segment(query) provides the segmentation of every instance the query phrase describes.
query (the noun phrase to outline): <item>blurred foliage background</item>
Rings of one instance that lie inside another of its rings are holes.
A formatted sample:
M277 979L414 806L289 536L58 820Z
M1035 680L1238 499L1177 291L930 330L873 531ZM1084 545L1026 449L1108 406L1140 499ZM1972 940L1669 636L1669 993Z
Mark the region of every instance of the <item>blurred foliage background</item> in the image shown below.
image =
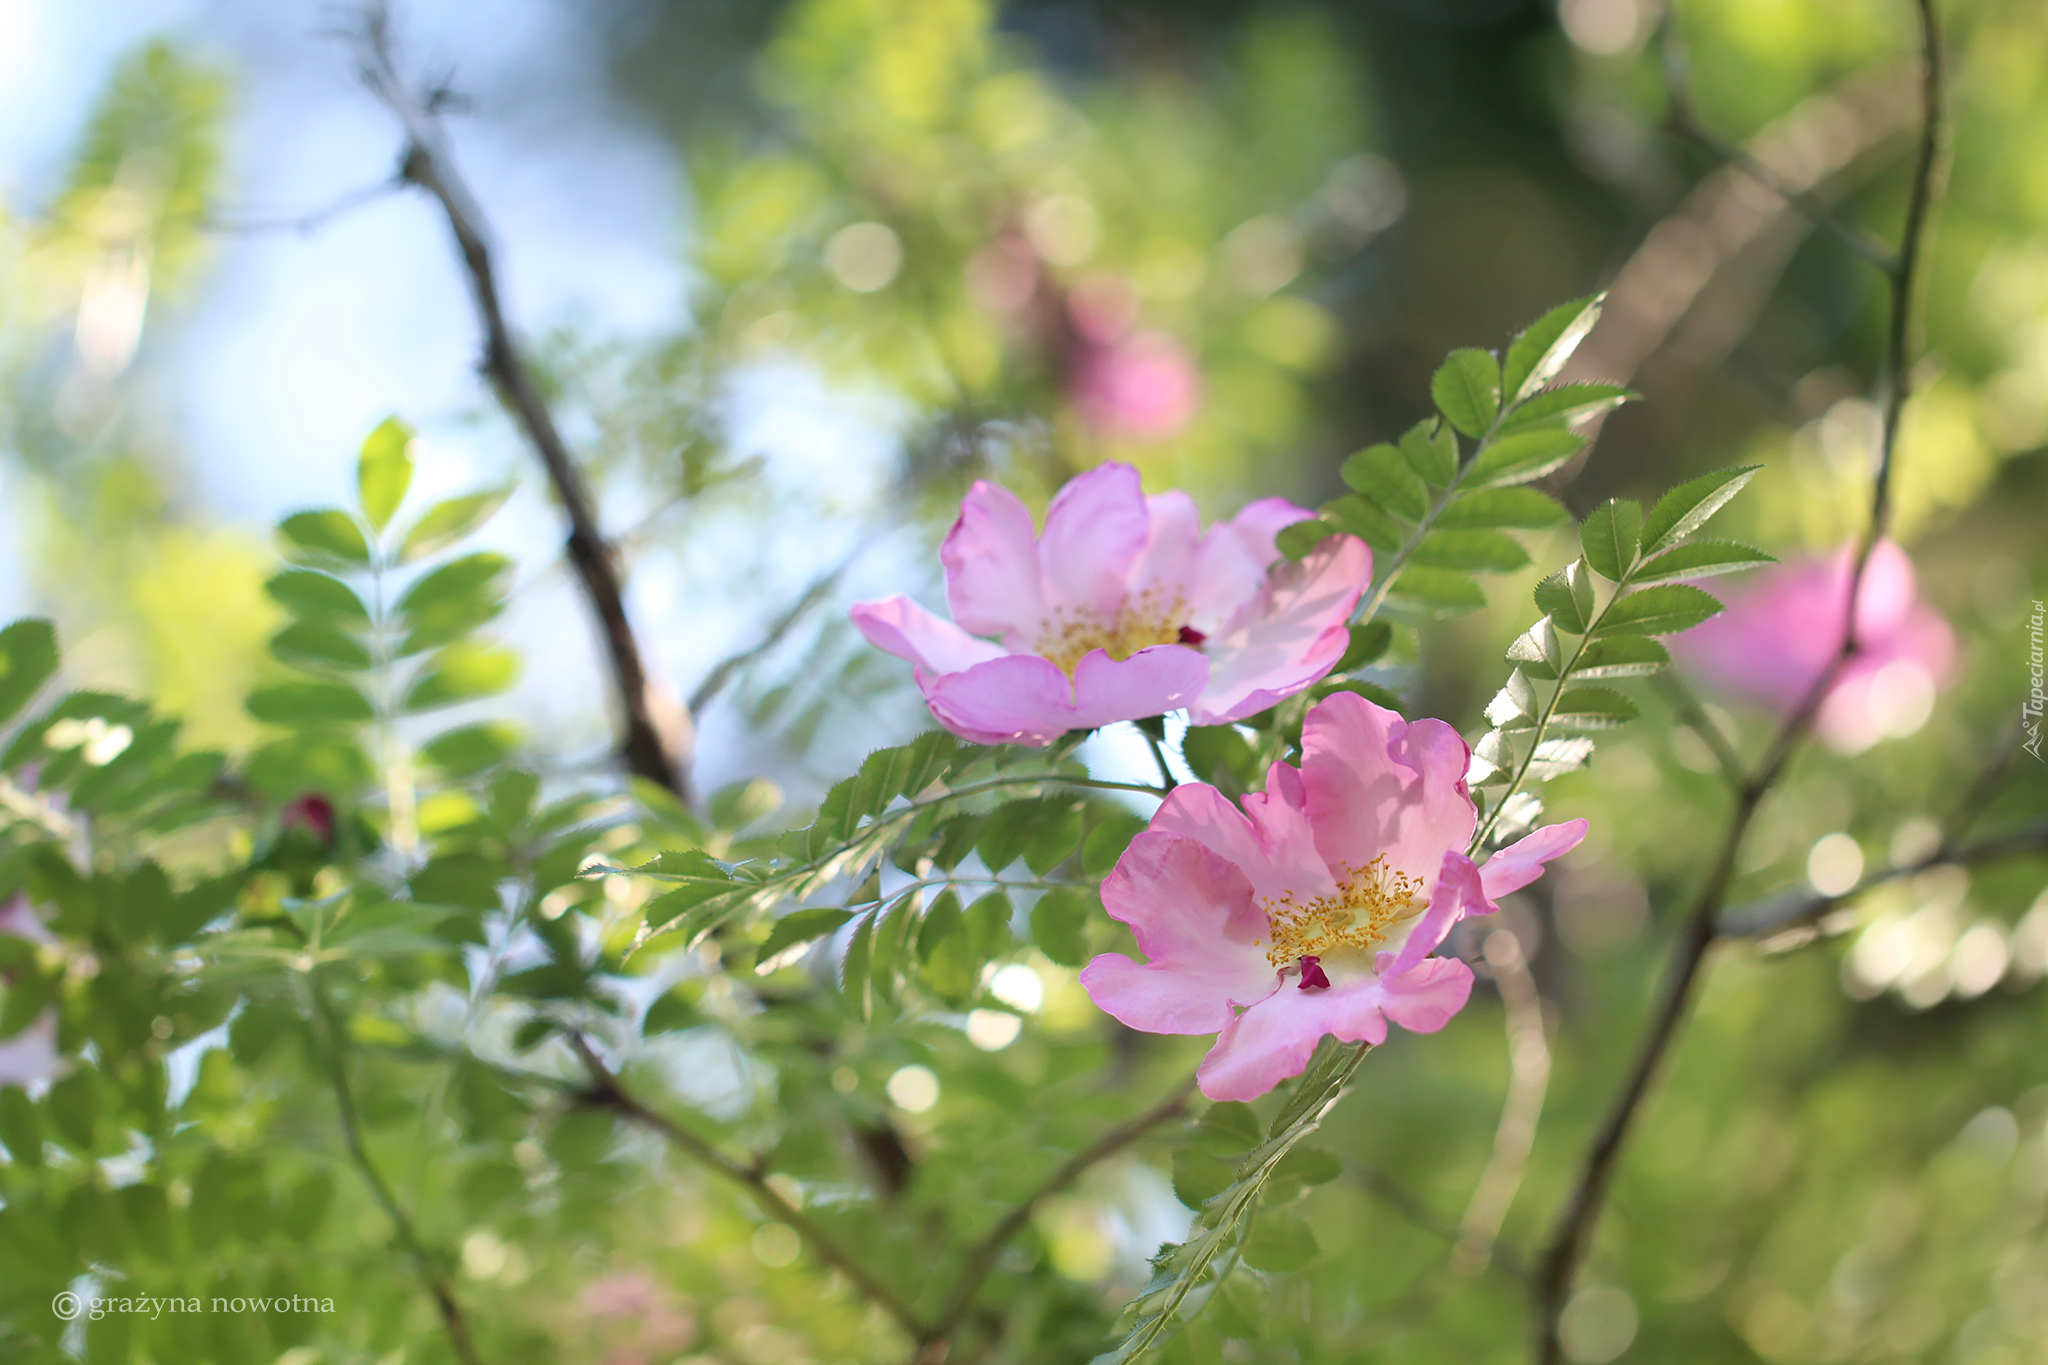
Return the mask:
M685 838L724 855L764 829L800 824L832 778L926 724L907 677L844 626L843 604L869 587L938 590L933 547L969 479L996 476L1039 503L1071 473L1117 457L1225 515L1251 496L1329 497L1342 457L1425 414L1431 370L1451 346L1495 346L1548 305L1613 283L1612 315L1576 363L1643 392L1550 487L1577 514L1729 463L1765 464L1726 527L1785 558L1832 550L1862 526L1886 293L1869 264L1665 125L1678 76L1700 125L1783 159L1844 217L1895 239L1908 184L1914 20L1896 0L1380 0L1357 3L638 0L572 8L610 104L678 168L683 305L658 326L615 334L578 316L525 316L557 408L626 550L640 623L695 721L710 809L597 828L576 855L648 856ZM1818 942L1726 945L1625 1166L1567 1334L1576 1360L2026 1362L2048 1350L2048 881L2039 859L1897 880ZM0 471L15 535L15 605L59 620L68 683L145 697L249 782L247 818L133 835L186 886L261 854L292 898L286 802L376 779L244 709L245 694L290 676L263 644L284 623L267 529L210 504L179 402L184 328L238 242L235 48L199 20L118 58L55 192L0 203ZM1706 747L1663 716L1552 787L1551 812L1591 819L1595 835L1511 912L1543 1003L1555 1068L1531 1162L1490 1267L1452 1263L1455 1231L1491 1148L1509 1061L1500 1000L1486 987L1442 1036L1390 1043L1320 1137L1345 1174L1298 1196L1322 1255L1296 1273L1239 1272L1173 1350L1187 1361L1522 1360L1529 1326L1520 1274L1626 1061L1723 801ZM2028 621L2048 574L2048 29L2034 0L1949 0L1954 158L1925 276L1923 358L1900 449L1897 531L1962 648L1954 684L1859 754L1804 754L1765 810L1736 898L1923 854L2025 696ZM451 1048L511 1059L517 1021L460 964L515 945L477 941L438 967L376 980L385 1004L356 1018L364 1125L472 1313L486 1358L766 1364L899 1358L893 1330L733 1190L575 1106L519 1092ZM338 1161L318 1042L259 999L233 1016L160 1015L170 1094L96 1081L103 1119L35 1196L12 1135L7 1211L21 1289L0 1318L10 1359L439 1360L446 1356L387 1219ZM1019 944L1007 994L981 1000L1022 1032L909 1005L861 1023L827 994L767 1006L682 958L631 989L675 1003L644 1054L670 1103L776 1159L825 1208L877 1179L914 1214L873 1256L909 1284L952 1214L1161 1093L1200 1048L1116 1031L1057 964ZM541 656L583 649L580 603L549 592L559 535L515 431L480 387L465 410L404 416L472 433L488 476L528 485L502 547L522 565L506 632L554 693L518 693L542 790L420 810L427 845L524 869L519 820L538 822L598 764L604 713ZM987 1359L1087 1360L1158 1242L1182 1234L1169 1128L1044 1206L1003 1264L1011 1329ZM1410 706L1475 734L1535 582L1575 551L1542 538L1481 614L1399 635L1385 678ZM338 1316L221 1324L176 1345L129 1323L64 1333L41 1305L94 1264L155 1284L247 1284L336 1298ZM754 440L781 404L873 436L875 469L786 461ZM579 883L572 922L593 942L633 916L638 893ZM170 1112L154 1153L103 1144L123 1104ZM2044 772L2022 755L1991 814L2048 810ZM160 1242L142 1188L220 1216ZM889 1117L915 1165L839 1150ZM1747 753L1770 720L1731 701L1711 714ZM762 625L814 582L813 605L764 642ZM390 840L392 811L365 797L365 838ZM168 1162L162 1185L124 1179L120 1162ZM1129 752L1097 740L1090 761L1110 772Z

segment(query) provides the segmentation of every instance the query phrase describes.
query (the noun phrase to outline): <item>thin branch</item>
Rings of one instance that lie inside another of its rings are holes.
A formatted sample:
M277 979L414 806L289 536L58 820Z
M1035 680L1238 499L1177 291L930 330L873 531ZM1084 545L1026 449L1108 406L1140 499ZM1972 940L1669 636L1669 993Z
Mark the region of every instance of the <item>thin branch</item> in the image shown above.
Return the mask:
M1503 1222L1522 1181L1541 1118L1551 1067L1551 1054L1545 1034L1542 1003L1516 937L1509 931L1497 930L1488 935L1483 950L1505 1008L1510 1077L1492 1152L1460 1223L1451 1261L1452 1270L1463 1277L1476 1274L1490 1263Z
M976 1294L1004 1248L1028 1223L1033 1214L1047 1200L1066 1190L1089 1169L1135 1142L1155 1128L1184 1112L1196 1085L1192 1075L1149 1110L1104 1133L1093 1144L1074 1155L1033 1192L1018 1204L967 1254L965 1266L944 1311L920 1340L919 1360L926 1357L931 1346L944 1343L966 1318Z
M787 1225L808 1245L817 1258L847 1278L864 1296L883 1310L912 1340L925 1340L926 1330L901 1297L878 1280L858 1259L837 1245L814 1221L770 1183L767 1172L756 1165L736 1161L685 1128L651 1108L626 1089L580 1034L572 1033L566 1037L590 1073L592 1087L581 1095L583 1102L611 1110L660 1134L671 1144L747 1190L766 1215Z
M1727 737L1712 720L1699 700L1678 674L1668 671L1657 675L1655 681L1673 705L1681 722L1694 732L1709 749L1731 787L1739 789L1744 779L1741 762Z
M1797 185L1738 143L1718 135L1699 121L1692 106L1687 58L1675 16L1667 12L1661 24L1660 48L1668 105L1666 127L1673 134L1692 141L1773 192L1813 223L1887 275L1896 273L1899 264L1886 244L1867 228L1846 222L1807 188Z
M433 1300L458 1360L465 1365L479 1365L464 1312L455 1296L448 1276L421 1240L409 1216L403 1210L366 1148L347 1070L346 1028L316 981L309 981L314 1006L328 1036L327 1059L345 1144L351 1160L394 1227L394 1233L402 1249L414 1261L424 1285Z
M1375 1167L1355 1167L1352 1171L1362 1186L1412 1225L1453 1247L1460 1238L1460 1230L1425 1201L1399 1182ZM1496 1241L1487 1266L1526 1283L1529 1277L1527 1267L1520 1255L1508 1244Z
M697 718L742 668L773 649L820 603L825 600L866 548L864 541L836 565L815 577L800 595L772 621L756 643L718 662L692 693L687 704L690 717Z
M1172 771L1160 739L1141 727L1141 731L1149 747L1162 780L1160 785L1169 791L1178 785L1178 780Z
M505 318L489 246L490 233L479 205L456 170L439 121L440 97L419 98L397 73L392 55L389 15L381 0L366 5L357 44L363 79L402 122L407 140L401 178L433 195L443 209L462 258L485 339L481 366L527 433L571 524L566 551L598 619L625 728L621 751L627 769L688 799L680 762L657 726L645 667L624 606L621 585L611 549L601 533L588 491Z
M402 176L393 176L344 193L325 206L300 215L282 218L206 219L199 224L203 230L228 235L253 235L280 232L308 235L334 219L356 208L402 191L406 183Z
M1792 756L1844 664L1855 654L1857 609L1869 556L1889 524L1898 419L1911 388L1909 347L1917 269L1938 184L1943 141L1944 51L1933 0L1916 0L1922 41L1921 124L1913 183L1895 269L1888 274L1891 302L1884 371L1884 418L1869 520L1849 579L1841 645L1829 664L1779 730L1756 769L1740 786L1720 846L1691 908L1667 971L1659 1006L1618 1097L1587 1150L1575 1186L1541 1259L1536 1287L1538 1317L1537 1356L1542 1365L1557 1365L1564 1357L1558 1326L1578 1270L1586 1253L1631 1124L1687 1014L1692 991L1707 952L1717 937L1717 919L1754 815Z
M1719 917L1716 933L1722 937L1762 937L1813 923L1838 906L1851 901L1886 883L1942 866L1967 867L2048 850L2048 821L2042 821L1960 848L1945 845L1919 859L1865 877L1854 886L1840 893L1796 892L1787 896L1771 897L1734 908Z

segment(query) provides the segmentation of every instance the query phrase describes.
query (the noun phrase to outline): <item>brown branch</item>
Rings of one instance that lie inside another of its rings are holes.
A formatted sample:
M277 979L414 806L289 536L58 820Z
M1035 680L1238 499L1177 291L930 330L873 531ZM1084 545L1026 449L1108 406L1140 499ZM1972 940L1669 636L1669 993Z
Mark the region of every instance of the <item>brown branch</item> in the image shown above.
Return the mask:
M482 367L528 436L571 523L565 550L599 623L625 728L620 752L628 770L686 798L688 794L679 759L657 725L645 667L624 606L621 585L611 548L602 536L587 490L506 320L499 295L486 221L476 200L456 170L438 118L439 98L421 98L398 76L392 57L389 16L381 0L367 4L357 42L363 79L402 122L407 140L401 176L433 196L443 209L463 261L485 338Z
M579 1096L585 1104L609 1109L656 1132L674 1146L744 1188L765 1213L795 1231L821 1261L840 1273L916 1342L926 1339L926 1329L900 1297L875 1277L859 1260L836 1244L814 1221L770 1183L767 1172L754 1164L737 1161L666 1116L648 1107L624 1087L580 1034L569 1033L567 1039L591 1075L591 1087Z
M1933 0L1916 0L1922 41L1920 129L1912 189L1894 270L1887 272L1892 297L1884 367L1884 419L1870 515L1849 581L1842 641L1831 662L1779 730L1755 771L1739 788L1723 839L1690 911L1667 971L1659 1005L1620 1092L1586 1152L1576 1184L1538 1266L1536 1286L1538 1320L1537 1359L1546 1365L1564 1360L1558 1326L1578 1269L1583 1260L1632 1122L1687 1014L1692 991L1708 949L1717 937L1717 921L1739 854L1757 810L1791 758L1843 665L1854 655L1856 611L1870 554L1888 526L1898 420L1910 390L1909 344L1917 269L1938 187L1943 138L1944 50Z
M409 1216L404 1211L366 1148L347 1068L345 1023L339 1018L317 981L309 981L314 1008L328 1036L325 1050L346 1150L377 1204L391 1221L400 1247L415 1264L423 1284L435 1306L456 1357L464 1365L480 1365L465 1316L446 1272L421 1240Z
M943 1361L945 1343L966 1318L977 1292L1006 1245L1025 1227L1034 1213L1047 1200L1064 1191L1092 1167L1135 1142L1156 1127L1182 1113L1195 1089L1195 1077L1188 1077L1153 1108L1108 1131L1070 1159L1002 1219L967 1255L965 1266L950 1299L931 1329L921 1336L914 1362Z
M1967 867L2048 850L2048 821L2039 822L1964 847L1943 846L1919 859L1863 878L1855 886L1836 894L1802 892L1760 900L1728 911L1718 921L1717 934L1722 937L1760 937L1814 923L1835 908L1891 881L1942 866Z

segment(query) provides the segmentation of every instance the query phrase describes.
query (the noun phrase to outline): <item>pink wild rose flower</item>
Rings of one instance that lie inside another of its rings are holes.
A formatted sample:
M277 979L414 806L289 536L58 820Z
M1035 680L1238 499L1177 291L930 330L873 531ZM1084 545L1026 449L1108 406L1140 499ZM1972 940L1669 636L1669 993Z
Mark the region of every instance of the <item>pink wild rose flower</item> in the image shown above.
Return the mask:
M1048 744L1065 732L1187 709L1195 725L1222 724L1255 714L1325 677L1347 648L1347 618L1371 579L1371 551L1354 537L1330 535L1299 563L1285 562L1274 547L1279 530L1314 514L1281 499L1262 499L1204 533L1193 498L1177 491L1146 497L1136 468L1112 462L1075 477L1053 499L1041 533L1021 499L986 480L974 484L941 550L952 623L900 596L854 606L851 619L873 645L915 664L914 677L935 718L954 734L978 743Z
M1792 712L1822 674L1841 643L1855 550L1852 543L1826 560L1790 561L1759 576L1745 591L1727 595L1728 610L1670 641L1673 656L1721 690L1785 713ZM1928 718L1936 690L1952 676L1955 654L1954 632L1939 612L1919 599L1912 562L1896 543L1885 539L1873 547L1858 600L1857 651L1838 674L1815 719L1815 729L1830 746L1844 753L1859 752L1889 735L1912 733Z
M1478 818L1465 781L1470 751L1452 726L1431 718L1410 723L1354 694L1340 692L1311 709L1304 724L1301 768L1275 763L1264 792L1244 796L1241 810L1211 786L1190 783L1175 788L1102 885L1108 914L1130 926L1147 963L1116 953L1099 955L1081 972L1080 982L1098 1006L1132 1028L1159 1034L1220 1034L1197 1072L1201 1091L1214 1100L1249 1100L1302 1072L1321 1037L1382 1043L1390 1021L1416 1032L1438 1031L1468 1000L1473 974L1462 961L1430 956L1460 919L1497 910L1496 899L1539 878L1543 864L1577 846L1588 828L1583 819L1541 828L1478 866L1465 854Z

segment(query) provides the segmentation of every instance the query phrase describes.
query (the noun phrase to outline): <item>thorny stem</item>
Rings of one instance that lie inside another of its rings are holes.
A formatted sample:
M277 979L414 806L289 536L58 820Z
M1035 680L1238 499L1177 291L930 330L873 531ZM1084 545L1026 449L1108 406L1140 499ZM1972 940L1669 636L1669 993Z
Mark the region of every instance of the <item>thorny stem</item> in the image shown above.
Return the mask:
M582 1096L584 1103L611 1110L660 1134L666 1141L747 1190L764 1213L791 1228L820 1260L844 1276L857 1290L886 1313L912 1340L922 1340L926 1330L904 1301L878 1279L857 1258L843 1249L797 1206L771 1184L766 1170L757 1164L738 1162L664 1115L652 1109L627 1090L580 1034L570 1033L567 1039L591 1075L591 1087Z
M1900 415L1911 388L1909 344L1917 269L1935 196L1943 144L1944 50L1934 0L1917 0L1923 61L1921 126L1911 191L1895 268L1886 272L1892 298L1884 368L1885 397L1879 460L1873 487L1869 525L1861 539L1849 585L1841 647L1795 711L1785 720L1755 771L1740 786L1723 838L1691 909L1667 970L1661 1002L1620 1092L1585 1154L1575 1186L1540 1262L1536 1286L1538 1321L1537 1358L1544 1365L1557 1365L1564 1357L1558 1326L1577 1271L1585 1255L1631 1123L1685 1017L1700 966L1717 935L1717 919L1745 837L1759 807L1788 762L1841 669L1856 649L1856 610L1869 557L1888 526L1891 509L1890 487Z
M464 1365L479 1365L465 1314L454 1294L447 1275L423 1242L366 1148L347 1069L346 1027L316 980L308 979L314 1007L328 1037L325 1050L345 1145L351 1160L378 1204L392 1222L399 1245L414 1263L439 1315L457 1357Z
M992 1269L1002 1250L1028 1223L1033 1214L1047 1200L1064 1191L1090 1169L1184 1111L1197 1083L1192 1075L1149 1110L1108 1131L1061 1166L1057 1171L1008 1213L967 1255L965 1267L945 1308L921 1340L912 1364L945 1357L930 1350L933 1345L943 1345L965 1320L978 1290Z
M461 255L486 340L481 365L527 433L571 524L566 551L599 622L625 727L621 753L628 770L688 799L681 757L671 751L654 720L646 670L624 606L622 589L612 550L601 533L587 488L504 316L488 242L490 234L477 201L456 170L445 141L432 97L422 101L398 75L392 58L389 16L382 0L372 0L365 8L358 46L363 78L403 124L407 142L400 175L433 196L443 209Z

